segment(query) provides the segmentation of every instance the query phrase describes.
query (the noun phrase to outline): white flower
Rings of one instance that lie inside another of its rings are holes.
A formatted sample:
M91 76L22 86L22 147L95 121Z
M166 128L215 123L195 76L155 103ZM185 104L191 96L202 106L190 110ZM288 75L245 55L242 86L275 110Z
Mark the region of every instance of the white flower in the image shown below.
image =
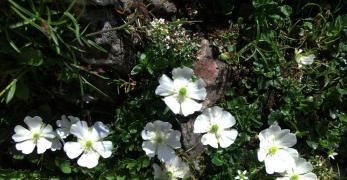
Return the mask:
M163 171L157 164L153 164L152 166L154 170L154 180L175 180L179 178L187 178L189 175L189 166L185 163L178 157L176 156L169 161L165 163Z
M62 144L59 138L54 138L52 141L52 145L50 149L51 149L51 151L61 150L62 146Z
M316 180L318 179L316 175L310 171L314 170L313 169L313 166L303 158L298 158L297 160L296 158L295 164L291 169L287 170L284 176L285 177L277 178L277 180Z
M56 137L52 139L52 145L50 149L51 149L51 151L61 150L62 146L62 144L61 140L62 140L60 136L55 132L54 131L55 136Z
M238 170L238 172L237 170L238 174L235 178L236 180L240 179L238 180L248 180L248 177L246 176L247 172L247 170L242 171Z
M55 137L55 133L54 133L51 125L47 125L43 124L42 120L39 116L31 117L27 116L24 120L25 124L27 125L29 129L27 129L20 125L16 125L14 129L15 133L12 137L13 140L17 143L16 145L16 149L20 151L24 154L28 154L32 153L36 145L37 147L37 153L40 154L44 153L47 149L51 148L52 144L51 140Z
M202 114L197 117L194 123L194 133L207 133L202 136L201 140L202 144L206 145L208 144L215 148L218 148L218 144L223 148L230 146L235 140L238 134L237 130L233 129L230 129L236 122L234 117L228 112L217 106L210 108L206 109Z
M149 23L153 26L153 28L159 29L157 28L162 28L162 25L166 24L165 23L165 19L161 18L159 19L155 19Z
M192 69L185 67L181 68L177 68L173 69L172 73L173 77L173 80L164 74L161 77L159 81L160 85L156 88L155 93L161 96L165 96L164 101L169 108L176 114L181 114L185 116L192 114L196 111L199 111L202 107L201 103L196 102L196 100L205 100L206 96L206 89L204 88L204 84L203 79L193 80L194 73Z
M290 148L295 145L297 141L296 136L292 133L290 133L290 130L286 129L281 130L280 126L275 123L268 128L264 130L259 133L260 147L258 151L258 159L260 162L264 161L265 163L266 172L269 174L276 172L282 173L295 165L295 159L298 158L298 153L296 149Z
M295 49L295 59L298 64L299 68L301 68L303 64L304 65L310 65L315 61L313 60L317 57L313 54L305 54L307 55L302 54L303 50L301 49Z
M337 153L332 151L328 153L328 157L334 160L335 160L335 156L339 154Z
M63 115L61 116L61 120L57 120L56 123L59 128L56 129L56 131L60 138L65 139L70 133L71 125L81 120L77 117L71 116L65 117L67 116Z
M102 141L109 133L109 129L101 122L96 122L92 127L88 127L87 123L84 121L79 121L71 126L71 134L77 137L78 141L76 142L66 142L64 146L64 150L69 158L72 159L77 158L79 155L80 157L77 162L79 166L90 168L95 167L98 163L99 157L107 158L111 156L112 152L112 146L113 146L111 141Z
M174 149L182 148L181 147L180 139L181 135L179 131L171 129L173 127L170 123L157 120L157 121L147 123L143 130L141 134L144 141L142 144L142 147L148 157L153 158L156 154L158 155L158 159L164 162L168 162L171 159L176 156L175 153Z

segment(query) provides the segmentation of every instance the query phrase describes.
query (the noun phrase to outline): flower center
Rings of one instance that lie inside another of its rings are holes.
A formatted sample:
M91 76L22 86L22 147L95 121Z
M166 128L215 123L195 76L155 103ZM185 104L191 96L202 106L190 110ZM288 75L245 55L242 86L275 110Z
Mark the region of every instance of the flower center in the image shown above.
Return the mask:
M290 178L290 180L299 180L299 176L297 175L292 175Z
M187 89L183 87L181 89L180 87L179 94L180 96L185 97L187 93Z
M40 138L40 134L39 133L35 133L32 135L32 139L35 141L36 141Z
M158 133L154 139L155 143L157 144L161 144L163 141L163 137L159 134Z
M268 153L271 155L275 155L278 150L279 149L275 146L271 146L273 147L269 148Z
M210 130L211 133L216 134L217 133L219 128L218 125L212 125L211 129Z
M173 175L173 173L169 171L165 173L167 177L172 177Z
M87 140L89 141L86 141L85 146L86 149L91 149L93 145L93 142L91 140Z
M244 177L246 177L244 174L240 174L239 176L241 180L245 180L246 178Z

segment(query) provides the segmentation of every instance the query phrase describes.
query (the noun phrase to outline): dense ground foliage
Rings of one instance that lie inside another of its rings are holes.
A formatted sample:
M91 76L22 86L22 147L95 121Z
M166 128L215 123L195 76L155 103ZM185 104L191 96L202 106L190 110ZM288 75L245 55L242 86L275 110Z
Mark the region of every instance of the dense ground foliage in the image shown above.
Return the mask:
M167 13L159 10L152 13L154 1L140 1L132 7L110 7L112 13L124 23L112 29L121 33L131 41L135 38L138 42L135 47L137 60L127 74L119 73L113 66L88 64L80 58L89 51L108 52L105 48L96 43L94 37L103 33L91 31L88 22L80 20L88 10L81 1L28 0L24 1L6 0L0 2L0 161L0 179L18 178L27 179L36 178L79 179L153 179L153 163L160 163L156 158L149 159L143 150L141 132L148 122L159 120L171 123L176 130L180 129L178 118L155 93L161 74L169 74L173 68L186 66L194 69L193 65L202 38L206 38L213 46L215 58L227 63L232 72L227 76L228 85L223 97L216 104L232 114L236 120L234 127L239 133L234 143L227 148L215 149L207 145L203 155L203 175L193 166L192 161L183 148L177 150L177 154L191 167L192 179L232 179L238 175L238 170L247 170L247 176L251 179L275 179L278 174L270 175L266 173L264 163L258 161L257 154L259 147L258 133L276 122L284 129L290 129L296 136L298 141L295 147L302 157L309 161L314 167L313 172L321 179L344 179L347 175L347 133L347 59L347 0L326 1L317 1L251 0L247 1L225 0L187 0L174 2L178 11L174 13ZM12 137L15 125L23 125L23 119L27 116L41 116L44 122L56 128L56 122L63 114L75 116L87 121L90 126L99 120L108 125L110 133L105 139L113 142L112 157L105 159L101 158L98 165L91 169L78 166L75 160L69 159L63 150L55 152L48 150L43 154L32 153L26 156L16 149ZM313 63L300 64L298 53L299 48L303 50L302 56L315 55ZM166 20L159 22L160 17Z

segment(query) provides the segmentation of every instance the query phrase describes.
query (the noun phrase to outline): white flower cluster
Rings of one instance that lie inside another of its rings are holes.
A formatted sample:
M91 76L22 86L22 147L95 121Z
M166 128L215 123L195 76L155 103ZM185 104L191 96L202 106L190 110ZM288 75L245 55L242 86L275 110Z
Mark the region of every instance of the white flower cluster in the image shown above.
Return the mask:
M296 149L292 148L296 143L297 141L295 134L291 133L289 129L282 129L276 122L268 128L264 130L259 133L260 147L258 151L258 160L265 163L265 169L268 174L272 174L275 172L280 173L284 176L276 179L281 180L318 180L317 176L311 172L313 169L312 165L303 158L299 158L299 154Z
M161 169L158 164L153 164L154 172L154 179L170 179L185 178L189 176L189 166L180 159L175 153L175 149L181 148L180 140L181 136L180 132L172 129L172 125L170 123L157 120L157 121L147 123L142 133L143 142L142 147L146 154L151 158L157 155L158 159L162 162L164 162L164 169ZM162 75L159 81L159 85L155 91L156 94L164 97L163 100L173 113L185 116L187 116L201 110L203 104L200 102L206 99L206 92L205 85L202 79L197 79L194 75L194 71L186 67L181 68L176 68L172 70L172 79L166 75ZM230 146L235 140L238 134L237 130L231 128L236 122L235 118L228 112L217 106L205 109L196 119L194 123L194 133L204 134L201 139L202 144L211 146L215 148L221 147L226 148Z
M54 131L51 125L44 124L41 118L37 116L33 117L25 117L24 121L28 128L27 129L20 125L18 125L14 128L15 134L11 137L16 143L16 149L20 151L24 154L31 154L36 146L37 148L37 153L40 154L44 153L47 149L51 149L53 151L60 150L64 143L64 150L69 158L72 159L76 158L81 155L77 162L79 166L90 168L95 167L98 163L99 157L107 158L111 156L112 152L112 141L102 141L109 133L109 129L101 122L97 122L90 128L85 121L81 121L78 117L68 116L62 115L61 120L56 121L58 128ZM77 138L77 142L64 142L64 139L68 137L71 134Z
M150 26L147 27L146 30L147 35L151 38L153 42L157 44L161 44L164 43L166 49L168 49L172 48L174 52L179 53L181 52L181 48L184 44L188 42L192 45L191 43L191 39L189 35L185 29L182 26L179 19L174 23L170 23L161 18L159 19L154 19L154 20L150 22Z

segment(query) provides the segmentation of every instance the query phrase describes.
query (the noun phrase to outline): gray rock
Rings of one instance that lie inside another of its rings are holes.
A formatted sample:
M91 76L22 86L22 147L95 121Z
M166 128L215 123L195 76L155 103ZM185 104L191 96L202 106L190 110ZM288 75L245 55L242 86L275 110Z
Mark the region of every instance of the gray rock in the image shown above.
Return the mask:
M129 73L136 60L136 55L135 48L133 42L129 36L123 32L114 30L108 31L113 27L121 26L122 22L114 13L112 8L105 7L101 7L96 9L92 8L87 8L86 13L82 20L89 23L89 27L90 31L94 32L103 31L107 31L96 35L91 37L96 43L106 49L107 53L101 51L94 48L90 48L87 52L81 54L81 59L85 62L92 65L103 66L107 66L115 69L117 73L125 75Z
M119 3L119 0L79 0L78 2L79 4L92 5L102 5L100 6L113 5Z

